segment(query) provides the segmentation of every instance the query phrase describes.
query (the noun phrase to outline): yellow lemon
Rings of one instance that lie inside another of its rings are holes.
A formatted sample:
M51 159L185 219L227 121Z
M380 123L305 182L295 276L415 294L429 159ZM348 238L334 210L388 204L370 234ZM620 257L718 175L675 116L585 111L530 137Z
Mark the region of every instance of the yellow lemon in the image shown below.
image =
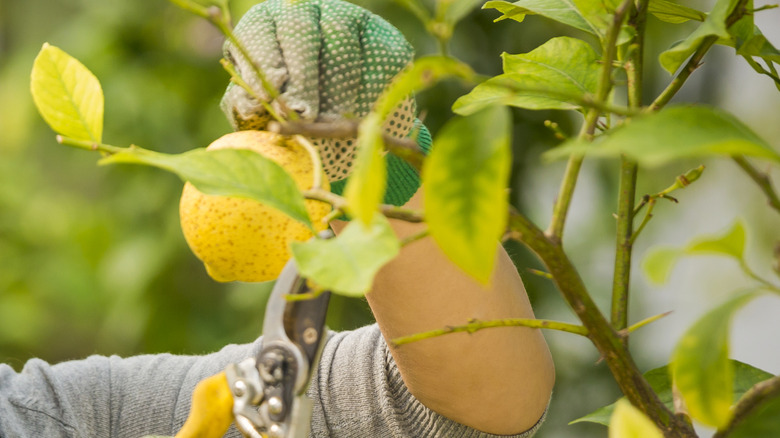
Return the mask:
M186 183L180 200L180 220L185 239L194 253L205 265L210 276L220 282L234 281L259 282L275 279L291 256L290 241L304 241L312 237L311 231L305 226L273 208L249 199L201 194L192 184ZM208 146L209 150L227 148L251 149L276 162L291 175L300 190L309 190L313 184L314 169L310 155L307 150L292 138L263 131L240 131L225 135ZM327 226L320 220L332 210L329 204L318 201L305 200L306 208L315 228L320 231ZM323 179L324 188L329 189L327 179Z
M215 438L224 436L233 421L233 398L225 372L220 373L200 381L193 390L192 403L189 415L181 429L173 438Z

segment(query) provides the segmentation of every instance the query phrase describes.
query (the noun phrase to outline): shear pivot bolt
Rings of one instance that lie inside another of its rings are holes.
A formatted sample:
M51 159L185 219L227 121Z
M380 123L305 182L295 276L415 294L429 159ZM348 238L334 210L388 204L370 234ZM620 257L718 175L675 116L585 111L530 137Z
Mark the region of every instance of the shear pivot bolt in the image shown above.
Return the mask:
M239 397L242 397L247 391L247 387L244 381L238 380L240 381L235 382L234 387L234 394Z
M281 427L277 424L272 424L269 428L269 437L274 438L283 438L283 432Z
M318 333L316 329L312 327L309 327L304 330L303 335L303 341L307 344L312 344L317 341Z
M279 397L273 396L268 401L268 406L270 414L278 415L283 411L284 405L282 401Z

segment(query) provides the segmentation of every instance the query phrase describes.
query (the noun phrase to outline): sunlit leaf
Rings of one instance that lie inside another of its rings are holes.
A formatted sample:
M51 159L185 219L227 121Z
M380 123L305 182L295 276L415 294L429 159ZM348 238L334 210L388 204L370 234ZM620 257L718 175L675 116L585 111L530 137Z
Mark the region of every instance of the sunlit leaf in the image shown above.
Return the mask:
M507 18L522 22L526 15L537 14L595 35L602 35L607 23L603 18L606 13L601 2L579 0L522 0L512 3L505 1L488 1L482 9L495 9L504 14L495 21L503 20Z
M53 130L62 135L76 139L100 143L102 139L104 104L103 92L98 79L80 62L60 49L47 43L42 48L34 61L31 77L31 94L40 114Z
M733 10L739 0L718 0L704 22L692 33L684 40L660 54L659 60L663 68L671 74L677 71L684 61L690 57L701 44L704 39L712 36L727 40L730 36L726 24L726 19Z
M506 190L511 162L510 143L511 116L505 107L490 107L467 117L452 119L442 128L436 138L430 155L423 168L423 181L425 212L431 235L446 255L464 271L483 283L488 283L495 261L496 245L505 228L507 201Z
M292 242L292 253L301 274L318 285L335 293L350 296L361 296L368 292L379 269L396 256L400 249L400 244L389 223L383 215L376 213L367 228L357 221L350 222L338 236L327 240L313 239L307 242Z
M746 237L744 227L740 221L734 223L724 235L698 238L685 247L685 252L690 254L703 253L713 253L731 256L738 259L742 259L744 254Z
M650 251L643 260L642 266L646 275L651 282L658 285L665 284L672 270L681 254L681 250L677 248L659 248Z
M671 106L656 113L638 118L608 134L598 137L591 143L573 140L544 154L546 159L557 159L567 157L572 154L588 154L592 156L617 157L624 154L647 166L655 166L687 158L720 155L746 155L780 162L780 154L739 120L727 112L707 106Z
M567 37L557 37L528 53L516 55L502 54L505 74L492 78L476 87L469 93L458 99L453 106L453 111L462 115L468 115L493 104L501 104L530 109L575 109L579 106L572 102L572 97L583 97L595 94L600 70L599 57L589 44L579 39ZM559 55L566 52L566 56Z
M736 401L744 395L751 387L757 383L767 379L773 377L770 373L736 360L730 360L734 375L732 400ZM674 405L672 385L669 368L668 366L662 366L644 373L645 378L659 398L670 410L674 410ZM601 424L607 426L617 403L617 402L600 408L592 413L571 422L570 424L581 422L589 422Z
M182 180L191 182L200 192L211 195L230 196L252 199L277 209L294 219L310 227L311 223L304 205L304 200L293 179L283 168L273 161L253 151L245 149L220 149L214 150L196 149L180 154L166 154L135 147L107 157L101 160L101 164L126 163L154 166L177 174Z
M384 197L387 183L387 168L384 154L384 144L382 138L382 129L381 120L378 114L372 112L360 126L358 139L359 143L358 155L354 162L354 169L348 180L343 194L347 200L349 215L360 220L363 224L367 225L371 223L372 219Z
M611 418L609 428L609 438L663 438L663 434L648 417L635 407L626 399L622 399L618 401Z
M657 284L665 284L674 266L681 256L685 255L706 254L716 254L730 256L740 261L743 257L746 239L744 227L741 222L736 222L726 233L715 236L702 236L695 239L682 248L660 248L652 250L648 253L643 262L643 269L651 282Z
M684 23L690 20L704 21L708 15L703 12L679 4L669 0L650 0L648 7L648 11L660 20L674 24Z
M759 296L761 292L752 292L735 297L706 314L690 327L679 341L673 353L670 366L674 382L684 400L692 418L706 425L719 428L727 424L731 417L731 406L733 402L733 385L734 381L733 368L729 358L729 335L732 317L741 308L751 300Z
M377 101L373 112L381 116L381 123L398 105L412 94L432 86L446 78L459 78L469 82L474 82L476 75L473 70L466 64L450 57L440 56L427 56L416 59L411 66L399 73Z
M354 165L354 169L343 192L348 201L349 214L367 224L371 221L374 213L384 197L386 187L387 171L384 156L384 147L381 136L386 117L402 102L415 92L427 88L448 77L456 77L472 82L476 74L466 64L451 58L440 56L426 56L418 59L396 77L379 98L373 110L361 122L358 133L359 150Z
M774 80L776 86L780 91L780 77L774 63L780 64L780 51L771 44L754 23L754 14L747 14L728 29L733 38L727 41L719 41L722 43L726 43L735 48L738 55L743 56L750 66L757 72L768 76ZM766 64L766 67L761 65L756 58L758 58Z

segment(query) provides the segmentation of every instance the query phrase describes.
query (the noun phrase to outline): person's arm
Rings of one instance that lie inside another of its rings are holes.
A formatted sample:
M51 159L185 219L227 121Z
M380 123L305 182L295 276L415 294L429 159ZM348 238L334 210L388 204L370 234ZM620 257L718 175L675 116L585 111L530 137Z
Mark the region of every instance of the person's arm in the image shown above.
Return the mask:
M137 438L149 435L172 435L181 428L190 410L192 391L198 382L223 370L230 363L236 363L257 353L259 342L250 344L226 346L218 352L202 356L188 356L165 354L135 356L129 358L94 356L81 360L64 362L54 365L35 359L29 361L21 372L15 372L10 366L0 364L0 437L92 437ZM225 437L237 437L242 436L234 426Z
M427 407L455 421L479 430L498 435L516 434L525 431L537 423L547 407L554 382L554 368L546 342L539 330L521 327L488 328L472 334L456 333L391 348L391 353L410 392ZM534 317L525 289L514 265L498 242L495 247L499 254L489 287L484 287L451 263L430 238L426 237L405 246L399 256L381 270L367 299L386 340L448 326L465 324L469 319L488 320L501 318ZM424 225L392 220L395 231L401 238L412 235L423 229ZM406 206L421 207L421 190Z

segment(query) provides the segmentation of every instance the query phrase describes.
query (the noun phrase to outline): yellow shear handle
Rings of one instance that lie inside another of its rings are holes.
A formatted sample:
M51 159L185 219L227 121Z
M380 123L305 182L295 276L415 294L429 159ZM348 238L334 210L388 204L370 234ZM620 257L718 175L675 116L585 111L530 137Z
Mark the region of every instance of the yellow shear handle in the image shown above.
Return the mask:
M175 438L222 438L225 434L233 421L233 397L225 373L222 372L199 382L194 389L191 409L189 415L182 428L175 436Z

